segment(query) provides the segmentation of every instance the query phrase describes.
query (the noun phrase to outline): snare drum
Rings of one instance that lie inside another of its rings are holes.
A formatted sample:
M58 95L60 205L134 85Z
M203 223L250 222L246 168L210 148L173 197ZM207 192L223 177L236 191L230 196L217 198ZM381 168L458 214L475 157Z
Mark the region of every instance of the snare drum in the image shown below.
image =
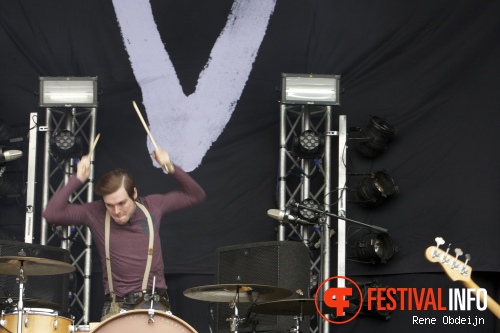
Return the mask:
M69 333L72 322L70 319L60 316L59 315L58 311L50 309L38 308L24 308L22 316L22 332L29 333ZM10 308L2 311L1 321L3 326L10 332L18 332L18 310L14 308Z
M150 316L147 309L140 309L138 310L132 310L112 316L99 324L92 332L95 333L114 333L118 332L123 333L135 333L139 332L144 333L198 333L195 329L178 317L172 315L168 315L164 312L156 310L154 311L153 320L155 321L150 323Z

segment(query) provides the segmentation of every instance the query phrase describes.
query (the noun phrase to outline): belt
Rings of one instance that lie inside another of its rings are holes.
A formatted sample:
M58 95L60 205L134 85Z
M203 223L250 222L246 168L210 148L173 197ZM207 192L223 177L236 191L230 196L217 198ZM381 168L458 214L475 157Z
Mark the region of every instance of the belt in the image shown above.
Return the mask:
M137 303L142 298L147 301L152 300L159 301L154 298L164 297L168 300L167 290L160 288L156 288L154 295L151 290L142 291L136 292L131 292L122 297L120 296L115 296L116 302L122 302L126 303L133 304ZM111 301L112 299L111 294L105 294L105 301Z

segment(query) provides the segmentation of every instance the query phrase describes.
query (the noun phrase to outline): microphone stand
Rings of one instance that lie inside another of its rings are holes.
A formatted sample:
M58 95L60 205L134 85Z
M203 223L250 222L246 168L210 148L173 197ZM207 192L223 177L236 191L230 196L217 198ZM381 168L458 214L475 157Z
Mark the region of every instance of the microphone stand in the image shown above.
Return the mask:
M364 226L381 232L387 233L388 229L368 224L358 221L341 216L331 213L330 212L326 210L322 210L302 205L299 203L293 202L288 205L290 206L308 210L317 213L328 216L333 217Z

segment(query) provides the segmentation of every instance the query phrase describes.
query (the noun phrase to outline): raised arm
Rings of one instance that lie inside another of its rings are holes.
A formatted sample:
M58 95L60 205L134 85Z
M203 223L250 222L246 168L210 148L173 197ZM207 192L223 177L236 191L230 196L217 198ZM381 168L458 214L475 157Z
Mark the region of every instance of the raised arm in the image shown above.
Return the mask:
M175 165L172 169L176 171L170 174L180 187L180 190L173 191L162 194L156 194L148 196L154 200L160 206L163 213L168 213L180 210L200 203L204 201L206 197L205 191L203 189L196 181L179 166ZM160 165L164 165L165 159L165 155L162 155L165 151L159 149L159 153L154 155L157 161Z
M84 224L85 218L85 208L79 204L69 204L68 201L70 196L82 186L89 177L90 173L90 161L88 156L84 156L79 162L77 166L77 173L71 177L66 185L58 190L50 199L43 213L43 217L51 224L69 225L79 225Z

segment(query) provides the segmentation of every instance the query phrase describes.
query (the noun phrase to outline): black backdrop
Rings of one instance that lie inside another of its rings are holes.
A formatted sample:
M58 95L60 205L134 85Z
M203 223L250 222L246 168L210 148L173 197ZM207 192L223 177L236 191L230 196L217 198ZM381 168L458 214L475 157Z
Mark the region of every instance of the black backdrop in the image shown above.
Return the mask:
M276 223L265 214L268 209L275 208L278 159L279 107L277 91L282 73L340 74L343 92L340 105L333 112L347 116L348 126L362 126L372 114L385 118L400 131L387 151L374 160L363 159L352 147L349 151L349 172L369 172L387 169L400 187L400 193L376 210L367 210L353 204L348 205L348 218L388 228L400 251L387 265L377 266L348 262L347 275L399 276L399 284L405 285L406 277L441 270L424 259L423 252L438 235L472 255L471 265L476 272L500 272L499 249L495 247L500 231L498 202L500 198L498 141L499 137L500 37L500 2L492 0L456 1L278 0L246 85L229 122L192 175L207 191L207 201L198 207L168 216L161 230L166 270L177 289L179 309L188 301L181 296L182 289L192 284L213 282L215 248L228 245L274 240ZM16 0L0 2L0 118L17 127L26 126L30 112L43 112L38 106L38 76L98 76L100 95L96 130L102 134L96 153L96 176L118 165L127 168L136 176L140 194L160 192L172 185L166 176L152 166L144 145L146 134L130 106L131 100L141 101L142 97L127 55L111 1ZM151 0L153 14L185 94L194 92L198 76L206 63L213 45L225 23L233 1L169 1ZM4 230L22 241L24 222L24 203L22 198L0 206L0 223ZM8 166L8 172L22 187L28 159L24 157ZM205 313L192 314L186 307L184 313L173 313L197 325L200 331L206 331ZM492 331L495 319L483 313L489 327L452 327L456 330ZM381 330L398 331L393 321L379 323ZM491 295L499 284L490 278ZM446 279L428 280L442 283L445 287ZM207 305L196 303L201 312ZM409 319L397 325L410 325Z

